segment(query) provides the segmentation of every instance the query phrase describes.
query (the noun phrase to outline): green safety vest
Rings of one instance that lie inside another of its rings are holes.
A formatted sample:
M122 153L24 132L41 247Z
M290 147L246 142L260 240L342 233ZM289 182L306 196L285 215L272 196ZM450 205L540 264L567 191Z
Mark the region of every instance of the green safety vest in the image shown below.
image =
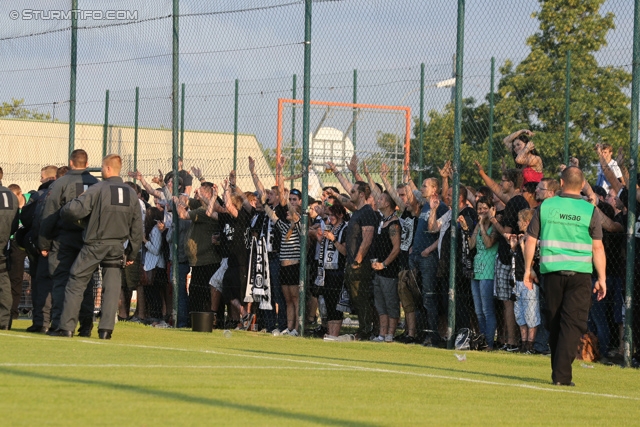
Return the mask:
M553 197L544 201L540 207L540 270L542 274L560 271L570 271L582 273L592 273L593 269L592 260L593 255L592 244L592 239L589 233L589 226L595 209L593 205L581 199L576 199L569 197Z

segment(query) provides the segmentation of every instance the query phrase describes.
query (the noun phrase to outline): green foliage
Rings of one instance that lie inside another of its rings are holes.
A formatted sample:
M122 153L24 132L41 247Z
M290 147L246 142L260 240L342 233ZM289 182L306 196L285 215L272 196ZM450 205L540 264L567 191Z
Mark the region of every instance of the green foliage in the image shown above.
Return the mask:
M461 164L460 177L462 182L467 185L480 185L480 181L473 163L475 159L486 165L488 157L488 151L489 107L486 103L476 106L476 100L472 98L463 99L461 135ZM423 178L434 176L439 177L438 168L442 167L447 160L453 158L454 120L454 103L446 105L444 112L434 110L428 111L428 124L423 126L424 165ZM417 179L419 166L419 118L414 121L413 134L417 136L411 140L411 166L413 180Z
M598 11L605 0L540 0L541 10L531 16L539 20L539 31L528 38L527 43L532 51L518 66L508 59L500 69L502 76L495 95L493 158L493 178L498 176L502 161L509 167L514 167L513 158L501 142L504 137L519 129L528 128L535 132L534 142L543 162L545 175L552 176L563 161L564 149L566 59L567 50L571 49L570 133L569 154L578 158L588 177L593 176L597 159L594 149L595 143L607 143L613 145L614 153L619 146L628 151L630 118L630 98L622 91L630 86L632 76L623 69L598 64L593 54L606 45L606 34L615 27L612 13L602 16ZM488 94L479 106L473 98L463 99L461 146L461 182L471 186L480 184L473 161L477 160L486 167L488 162L489 107ZM454 103L446 105L443 111L430 110L423 130L424 164L423 177L438 176L438 168L453 157ZM419 151L419 119L415 119L411 151L412 178L418 177ZM379 137L378 145L389 150L385 141Z
M21 119L42 120L51 120L51 115L48 113L40 113L35 110L30 110L23 107L24 99L14 99L12 98L10 103L5 102L4 101L0 107L0 118L4 117Z
M565 89L567 50L571 50L570 125L569 154L578 158L583 169L588 169L598 160L594 150L595 143L610 143L615 150L621 146L628 149L630 118L629 106L631 99L622 92L631 84L631 75L622 69L609 66L599 66L593 54L606 45L606 34L615 27L612 13L601 16L598 11L605 0L541 0L541 10L532 16L540 20L540 30L526 40L531 49L528 57L515 67L508 60L500 70L504 77L499 82L495 113L499 139L521 128L529 128L535 132L534 142L543 160L546 175L555 173L564 156Z

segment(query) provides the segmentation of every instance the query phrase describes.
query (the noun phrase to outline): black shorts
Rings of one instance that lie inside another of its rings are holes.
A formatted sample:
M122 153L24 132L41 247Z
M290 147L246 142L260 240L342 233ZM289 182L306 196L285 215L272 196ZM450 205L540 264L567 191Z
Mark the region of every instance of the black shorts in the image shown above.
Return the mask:
M248 271L248 266L232 266L227 269L223 278L223 295L225 302L229 303L231 301L236 299L243 303L244 297L244 291L246 291Z
M340 270L325 270L325 279L323 287L319 287L319 291L324 299L327 312L327 321L343 320L343 312L337 310L336 308L340 298L340 296L344 281L344 271Z
M280 265L279 278L279 282L281 286L299 286L300 263L292 265L284 266Z

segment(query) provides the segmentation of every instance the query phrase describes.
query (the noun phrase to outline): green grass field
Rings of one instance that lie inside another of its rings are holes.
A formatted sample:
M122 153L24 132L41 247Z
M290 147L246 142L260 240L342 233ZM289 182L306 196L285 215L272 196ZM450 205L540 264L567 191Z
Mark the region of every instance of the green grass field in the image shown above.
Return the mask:
M31 425L124 425L147 426L170 425L411 425L478 424L637 425L640 421L640 371L596 364L591 368L582 367L578 360L574 365L576 388L550 386L549 357L517 354L466 352L466 361L459 362L453 351L395 344L333 342L235 331L226 339L219 329L210 334L182 330L160 329L129 323L118 323L112 340L52 338L23 332L30 322L20 320L14 323L13 330L0 332L0 424L4 426Z

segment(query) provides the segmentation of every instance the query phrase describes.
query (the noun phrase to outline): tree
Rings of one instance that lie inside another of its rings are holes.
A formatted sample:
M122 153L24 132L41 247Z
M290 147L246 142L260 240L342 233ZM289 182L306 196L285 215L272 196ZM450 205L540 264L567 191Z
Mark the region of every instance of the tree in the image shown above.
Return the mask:
M500 72L504 75L499 83L495 110L498 140L518 129L529 128L536 133L534 141L544 163L545 175L554 175L564 156L565 78L567 51L571 49L570 128L569 153L580 160L581 165L588 168L596 162L595 143L610 143L615 150L620 146L628 148L630 117L629 109L630 98L621 91L631 84L631 75L622 69L609 66L599 66L593 54L606 45L606 34L615 27L613 14L600 15L599 10L605 0L540 0L541 10L531 15L540 21L539 31L526 40L532 51L517 67L510 61L506 61Z
M480 179L473 164L473 160L478 160L485 165L487 161L489 107L487 103L483 103L477 106L474 98L463 98L461 133L461 170L459 171L462 183L466 185L480 185ZM439 177L438 168L442 167L447 160L453 160L454 121L454 103L449 103L443 112L432 110L427 113L429 120L423 127L424 166L423 178L432 177ZM415 136L411 141L411 166L413 180L417 179L419 166L419 118L414 120L413 132Z
M12 98L10 103L5 102L4 101L0 107L0 118L4 117L21 119L42 120L51 120L51 115L48 113L40 113L35 110L30 110L23 107L24 99L17 100Z

